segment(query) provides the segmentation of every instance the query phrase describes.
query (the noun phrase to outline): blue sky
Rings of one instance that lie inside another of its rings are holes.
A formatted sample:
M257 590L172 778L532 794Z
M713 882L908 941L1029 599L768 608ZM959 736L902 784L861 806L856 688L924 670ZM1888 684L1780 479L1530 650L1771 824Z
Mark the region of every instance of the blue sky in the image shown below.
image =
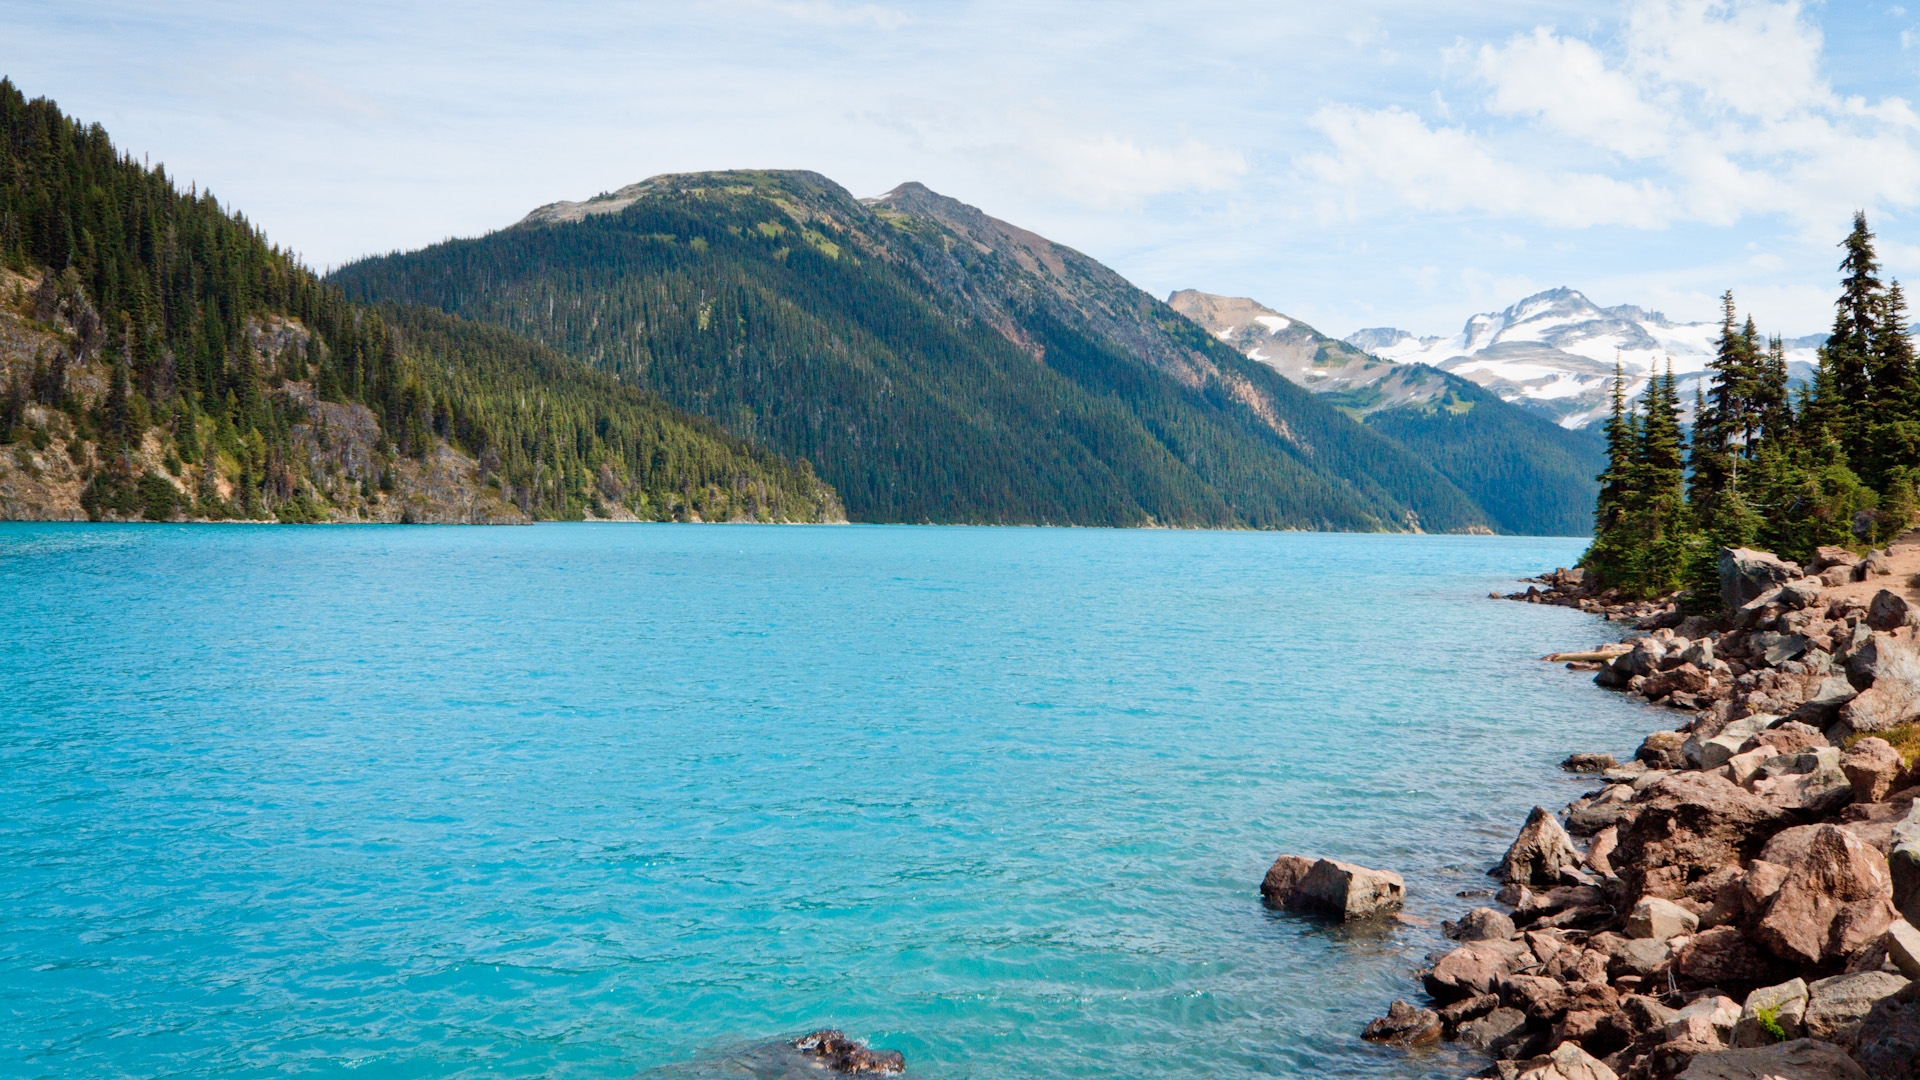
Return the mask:
M540 203L587 196L660 172L736 167L813 168L868 196L913 179L1100 258L1158 296L1183 286L1254 297L1338 335L1378 324L1437 334L1540 288L1571 284L1604 304L1639 303L1679 318L1710 319L1727 287L1769 332L1810 334L1829 323L1838 241L1855 206L1869 210L1893 273L1920 279L1920 10L1876 3L1659 0L1625 3L1106 3L687 0L671 3L143 3L0 3L0 71L219 195L318 266L506 226Z

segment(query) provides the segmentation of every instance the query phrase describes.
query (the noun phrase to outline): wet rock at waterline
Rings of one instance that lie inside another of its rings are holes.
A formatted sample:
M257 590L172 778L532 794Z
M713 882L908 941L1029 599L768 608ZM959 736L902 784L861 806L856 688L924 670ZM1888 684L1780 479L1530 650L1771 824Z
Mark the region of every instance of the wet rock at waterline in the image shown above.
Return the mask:
M1293 911L1317 913L1345 920L1357 920L1389 915L1399 910L1405 899L1405 881L1398 874L1331 859L1311 860L1301 856L1282 855L1277 858L1262 883L1261 894L1267 904Z

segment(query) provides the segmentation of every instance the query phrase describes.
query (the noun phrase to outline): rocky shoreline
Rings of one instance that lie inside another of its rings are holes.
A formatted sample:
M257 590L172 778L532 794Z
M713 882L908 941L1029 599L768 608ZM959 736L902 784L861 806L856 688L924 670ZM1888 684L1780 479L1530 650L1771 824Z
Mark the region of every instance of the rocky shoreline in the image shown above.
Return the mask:
M1673 601L1637 604L1598 590L1580 570L1555 570L1507 599L1575 607L1632 626L1617 642L1543 658L1593 672L1596 683L1672 710L1673 723L1647 736L1631 761L1577 751L1562 768L1595 775L1598 785L1557 813L1536 807L1492 875L1501 882L1495 906L1477 907L1443 928L1458 946L1432 954L1418 973L1427 1001L1397 1001L1362 1034L1369 1041L1414 1048L1454 1040L1493 1059L1475 1076L1528 1080L1908 1079L1920 1070L1920 760L1920 531L1865 556L1825 547L1806 568L1748 549L1721 552L1722 611L1684 616ZM1352 920L1398 910L1400 878L1344 863L1281 855L1261 887L1268 904Z

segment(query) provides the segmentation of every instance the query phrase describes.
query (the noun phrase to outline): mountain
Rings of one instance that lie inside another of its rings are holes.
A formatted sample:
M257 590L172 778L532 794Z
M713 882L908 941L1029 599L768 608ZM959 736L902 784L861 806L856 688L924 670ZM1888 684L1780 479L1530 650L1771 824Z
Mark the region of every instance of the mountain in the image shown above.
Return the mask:
M914 183L863 201L818 174L785 170L662 175L583 202L550 203L502 231L350 264L329 279L360 301L429 305L526 334L811 465L838 491L855 520L1489 531L1496 520L1420 457L1216 339L1093 259Z
M0 518L208 519L501 522L580 517L775 520L840 520L839 502L808 470L525 338L431 310L353 305L202 190L181 193L165 173L117 152L102 127L84 125L0 78L0 444Z
M1394 328L1367 328L1348 336L1346 342L1376 357L1402 363L1421 363L1470 379L1506 400L1539 409L1567 428L1584 428L1606 414L1616 357L1630 378L1630 392L1639 393L1650 374L1662 371L1671 358L1682 400L1690 411L1695 387L1703 384L1707 362L1713 357L1720 326L1710 322L1681 323L1630 304L1602 309L1577 290L1562 287L1532 295L1500 312L1473 315L1453 337L1419 337ZM1811 380L1815 351L1824 341L1823 334L1787 340L1790 375L1797 381Z
M1605 447L1593 431L1566 431L1541 414L1508 403L1468 380L1421 364L1402 364L1383 360L1255 301L1184 290L1171 294L1168 304L1218 338L1413 451L1477 501L1505 532L1556 535L1583 535L1590 529L1598 475L1605 464Z

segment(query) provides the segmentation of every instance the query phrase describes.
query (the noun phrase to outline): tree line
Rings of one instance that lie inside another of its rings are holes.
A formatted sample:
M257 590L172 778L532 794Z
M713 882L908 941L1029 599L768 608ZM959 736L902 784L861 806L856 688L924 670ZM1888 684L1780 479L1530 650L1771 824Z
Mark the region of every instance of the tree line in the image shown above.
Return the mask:
M1694 611L1718 605L1717 552L1724 547L1759 547L1804 563L1817 547L1883 544L1906 528L1920 511L1920 387L1904 294L1897 279L1884 283L1865 214L1858 214L1842 245L1841 285L1832 332L1820 350L1813 383L1795 392L1790 386L1784 344L1777 336L1762 340L1752 316L1740 321L1732 292L1723 295L1721 327L1709 383L1695 398L1695 421L1688 437L1670 364L1631 403L1625 399L1625 375L1616 369L1611 415L1605 426L1608 460L1595 510L1594 540L1581 562L1606 585L1636 597L1663 596L1684 588Z
M356 305L204 190L180 191L165 170L118 152L100 124L82 125L45 98L29 100L10 80L0 78L0 265L43 278L31 314L71 326L70 347L9 378L0 406L0 439L17 439L30 400L67 411L77 434L99 447L87 495L89 509L154 517L185 508L200 516L311 518L316 489L293 429L310 421L308 410L275 388L304 381L324 400L365 405L380 422L382 458L423 457L443 441L481 461L491 481L532 516L566 518L615 501L647 516L689 513L814 518L834 500L804 462L791 462L531 342L435 313ZM169 471L198 480L180 500L164 477L139 475L132 451L155 428L167 448ZM304 344L268 355L256 347L255 331L272 316L297 320L310 334ZM84 402L70 385L69 370L92 361L108 367L106 392ZM216 472L232 493L221 499Z

